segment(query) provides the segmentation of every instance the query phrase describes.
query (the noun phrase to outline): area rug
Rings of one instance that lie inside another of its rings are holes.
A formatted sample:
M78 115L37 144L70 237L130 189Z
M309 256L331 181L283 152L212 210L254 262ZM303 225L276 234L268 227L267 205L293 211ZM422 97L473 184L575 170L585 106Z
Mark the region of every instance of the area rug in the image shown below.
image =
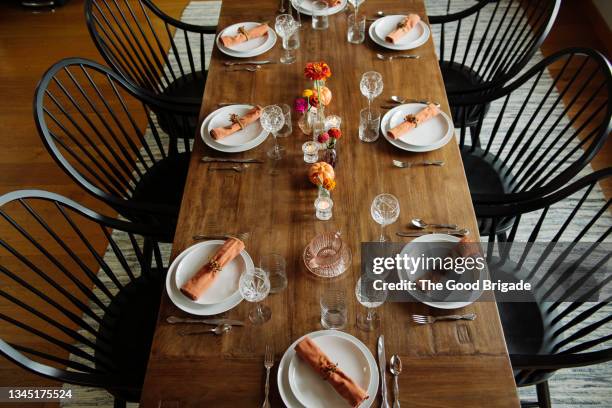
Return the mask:
M612 364L559 371L550 380L551 392L554 406L562 408L589 407L612 407ZM67 384L63 387L72 389L73 395L71 402L65 402L61 406L86 407L113 407L113 398L106 391L94 388L74 386ZM194 24L215 25L219 14L221 2L215 1L194 1L189 4L184 11L180 20ZM431 0L426 2L429 15L446 13L446 1L439 1ZM119 245L128 249L131 245L127 236L114 231L113 236ZM535 393L532 386L519 391L522 399L535 399ZM598 189L591 203L594 209L603 201L603 194ZM460 9L475 2L469 0L453 0L453 7ZM569 207L556 210L555 217L562 221L569 210ZM105 255L105 259L111 267L116 260L110 248ZM162 249L162 254L166 263L171 249L170 245L165 245ZM178 51L187 49L181 38L176 38ZM205 39L209 51L214 40L213 35ZM533 61L539 61L543 56L538 52ZM545 81L542 88L535 92L546 92L546 85ZM602 313L612 314L612 308L608 307ZM586 168L582 174L589 174L592 169ZM434 40L437 41L437 32L433 30ZM492 106L492 114L500 107ZM518 240L526 240L526 236L519 236ZM131 407L138 407L137 403L127 405ZM610 221L609 225L612 225L612 217L609 217ZM174 64L175 60L170 60L170 64ZM549 236L555 231L548 231ZM211 56L207 55L207 63ZM79 360L75 357L71 356L72 359Z

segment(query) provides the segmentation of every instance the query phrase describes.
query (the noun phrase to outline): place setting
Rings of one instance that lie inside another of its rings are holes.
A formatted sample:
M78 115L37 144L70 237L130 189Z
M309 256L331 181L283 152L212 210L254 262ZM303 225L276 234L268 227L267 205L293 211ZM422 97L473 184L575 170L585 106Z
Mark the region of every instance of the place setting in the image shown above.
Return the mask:
M430 27L416 14L412 14L404 15L399 14L395 15L386 15L375 20L370 26L368 31L369 35L373 42L382 47L394 51L405 51L414 49L419 47L426 43L430 36ZM417 59L419 55L405 54L387 56L379 53L376 58L383 60L389 60L398 58Z
M243 22L231 25L222 30L216 37L216 44L220 51L229 56L237 58L249 58L258 56L264 54L274 47L277 39L276 33L269 26L267 22L262 23L256 22ZM236 70L235 63L228 65L227 70ZM259 66L272 62L267 60L254 65Z
M309 16L323 16L327 17L338 13L344 10L349 0L291 0L292 7L300 13ZM350 1L354 3L354 0Z

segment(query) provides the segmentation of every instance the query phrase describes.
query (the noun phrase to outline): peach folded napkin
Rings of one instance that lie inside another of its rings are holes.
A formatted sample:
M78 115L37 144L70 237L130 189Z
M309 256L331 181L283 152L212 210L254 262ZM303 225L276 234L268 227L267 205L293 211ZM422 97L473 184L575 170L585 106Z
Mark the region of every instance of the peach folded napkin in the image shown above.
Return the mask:
M224 47L230 47L253 39L261 37L267 34L269 28L267 24L261 24L251 29L247 30L242 27L239 28L239 32L233 36L221 36L220 40Z
M245 247L244 243L240 240L236 238L228 238L225 242L201 269L195 273L180 289L183 294L195 302L214 282L223 267L235 258Z
M398 24L396 29L387 35L385 38L386 41L395 44L406 34L410 31L419 23L420 19L419 15L413 14L409 14Z
M237 115L231 115L231 119L232 123L228 126L224 127L213 128L210 132L211 136L216 140L219 140L231 135L246 127L252 123L259 119L262 109L260 106L255 106L250 110L242 117L239 118Z
M395 127L391 129L387 132L388 136L394 139L399 139L403 135L412 129L418 127L418 125L434 117L439 114L439 110L434 104L430 103L422 110L415 115L407 115L405 121Z
M456 246L457 251L461 257L466 258L472 258L483 257L481 250L480 244L474 241L468 236L464 236L459 241Z
M296 345L295 350L298 356L308 364L325 380L332 385L335 390L349 403L351 407L357 407L365 400L369 398L366 391L364 390L349 377L335 364L322 351L310 338L306 337Z

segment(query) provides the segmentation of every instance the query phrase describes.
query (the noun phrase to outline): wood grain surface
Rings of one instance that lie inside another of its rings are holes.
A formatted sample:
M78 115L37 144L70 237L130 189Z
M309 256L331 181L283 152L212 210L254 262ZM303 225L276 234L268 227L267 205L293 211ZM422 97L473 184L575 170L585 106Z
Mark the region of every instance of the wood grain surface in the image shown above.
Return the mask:
M281 141L287 156L277 165L278 176L269 175L273 164L253 165L243 173L207 171L210 165L198 162L202 155L220 155L196 141L173 249L173 257L194 243L193 234L250 231L247 249L257 265L260 255L273 252L283 255L287 262L288 288L280 294L271 295L264 301L272 310L272 319L263 326L238 328L223 337L178 335L183 326L166 324L168 315L184 315L164 294L140 406L220 407L259 406L263 400L264 371L263 356L266 343L273 346L278 361L288 346L302 335L320 329L319 295L330 286L346 290L349 324L346 331L361 339L374 354L377 335L385 333L387 357L397 352L404 360L404 373L400 378L401 402L417 407L515 407L519 403L495 303L481 302L459 311L479 314L474 322L417 326L409 321L410 313L441 313L418 303L387 303L380 308L382 328L368 334L355 328L356 313L365 311L357 302L353 291L359 275L361 242L375 240L379 226L370 218L370 204L376 195L385 191L398 197L402 206L399 220L387 229L390 234L405 227L412 218L456 223L476 231L475 217L458 148L453 142L435 152L420 154L400 151L381 138L375 143L361 143L357 137L359 112L367 104L358 87L361 74L372 69L382 73L386 87L378 102L394 94L439 101L448 113L444 87L431 40L412 52L421 55L421 60L377 61L375 54L382 51L367 39L365 44L353 45L346 42L346 17L344 12L331 17L328 31L313 31L306 16L296 64L273 64L256 73L226 71L222 63L229 58L214 50L200 118L215 110L217 102L251 102L263 105L292 102L310 84L303 76L303 66L310 61L325 60L334 72L328 83L334 97L326 113L341 115L344 138L340 139L333 219L325 222L315 220L313 204L318 192L307 180L307 165L302 161L301 145L307 139L294 124L293 135ZM301 257L305 246L318 232L340 230L353 251L353 266L341 277L331 280L320 280L307 273ZM225 1L218 27L245 21L273 21L278 5L276 1ZM400 8L395 1L367 1L361 10L371 15L375 10L414 12L426 19L422 0L408 0ZM391 166L392 159L409 160L435 159L447 162L444 167L397 169ZM227 313L228 317L246 320L252 304L245 302ZM234 156L266 158L265 152L273 144L271 139L254 150ZM282 406L272 371L273 406ZM280 58L280 46L259 58Z

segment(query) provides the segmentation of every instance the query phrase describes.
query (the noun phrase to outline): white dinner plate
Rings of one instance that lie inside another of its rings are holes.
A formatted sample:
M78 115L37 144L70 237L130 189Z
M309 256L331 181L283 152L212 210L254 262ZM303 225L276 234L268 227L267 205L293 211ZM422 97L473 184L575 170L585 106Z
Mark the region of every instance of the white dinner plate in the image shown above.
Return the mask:
M352 342L366 358L370 376L367 391L369 398L360 405L359 408L368 408L373 405L376 400L379 383L379 376L376 361L368 348L359 340L353 336L342 331L330 330L322 330L307 334L298 339L287 349L280 362L277 377L277 381L279 392L283 401L288 408L306 408L296 397L292 390L289 375L290 367L292 360L296 354L294 348L306 335L315 342L318 337L335 336ZM344 402L344 408L348 404Z
M246 268L244 257L240 256L235 258L222 268L214 282L200 298L193 302L200 304L207 305L220 303L227 300L239 291L239 280L242 273ZM175 275L175 284L179 288L184 284L198 271L203 267L219 248L226 242L222 240L211 240L205 242L187 254L178 265Z
M211 119L221 110L229 112L233 109L239 109L245 107L249 109L253 107L253 105L233 105L231 106L221 108L213 112L206 117L202 123L200 131L202 139L206 145L218 151L229 153L234 153L246 151L254 148L258 146L266 140L268 136L268 132L264 131L256 138L248 142L238 146L230 146L222 144L214 139L213 139L208 130L208 125ZM255 124L250 125L255 127Z
M393 145L403 150L413 152L426 152L435 150L441 148L451 140L454 133L454 128L451 119L445 112L441 112L433 118L421 124L416 128L407 133L397 140L392 138L387 135L388 130L392 128L393 118L395 118L395 125L399 124L405 115L411 113L415 113L427 106L424 104L413 103L400 105L388 111L383 117L381 121L381 131L385 139ZM418 143L426 143L424 145L416 145L411 143L413 137ZM436 141L431 144L425 142L430 140Z
M447 242L456 243L460 241L460 238L445 234L429 234L413 239L411 242L404 246L400 254L403 258L404 255L416 257L421 256L422 248L419 248L414 254L413 251L416 247L413 243L439 242ZM419 301L429 306L440 309L458 309L469 305L475 302L482 294L482 290L478 291L474 291L471 295L469 301L460 302L458 301L440 302L430 301L426 301L420 298L418 291L411 291L410 293ZM400 268L398 271L399 278L412 281L418 280L417 274L410 274L406 269ZM484 278L485 271L481 269L479 279L481 282Z
M238 147L249 143L262 136L265 131L258 120L237 132L220 140L215 140L215 142L223 146ZM211 114L211 118L208 124L207 129L209 136L212 129L219 127L223 127L228 126L232 123L230 119L231 114L236 114L241 117L254 107L251 105L234 105L221 108Z
M223 302L211 305L204 305L193 302L182 294L176 284L175 275L178 264L192 251L207 243L201 242L186 249L174 259L168 270L166 281L166 289L169 297L175 306L188 313L195 315L207 316L222 313L231 309L238 305L242 301L242 297L239 292ZM246 251L242 251L241 253L248 268L254 268L254 264L250 256Z
M311 367L295 354L291 360L288 371L290 386L296 397L304 406L311 408L346 408L346 401L334 389L329 383L321 379L320 375L314 371ZM313 340L330 358L335 363L352 379L366 391L369 387L371 374L367 358L356 343L346 338L333 335L320 336Z
M385 37L396 28L397 24L402 21L405 15L390 15L379 19L372 23L369 29L370 38L377 44L385 48L398 51L414 49L426 43L430 35L430 28L425 22L421 21L409 32L405 35L402 38L398 44L393 44L385 40Z
M292 6L301 13L305 15L312 16L312 9L313 3L317 0L302 0L298 8L299 0L291 0ZM333 15L343 10L348 5L348 0L341 0L340 4L336 6L328 8L322 15L329 16Z
M220 39L222 35L237 35L239 27L243 26L248 29L258 26L261 23L253 22L245 22L231 25L223 30L217 35L216 42L218 48L227 55L239 58L249 58L263 54L271 49L275 45L277 37L273 29L269 28L266 36L250 40L234 46L230 48L223 46Z

